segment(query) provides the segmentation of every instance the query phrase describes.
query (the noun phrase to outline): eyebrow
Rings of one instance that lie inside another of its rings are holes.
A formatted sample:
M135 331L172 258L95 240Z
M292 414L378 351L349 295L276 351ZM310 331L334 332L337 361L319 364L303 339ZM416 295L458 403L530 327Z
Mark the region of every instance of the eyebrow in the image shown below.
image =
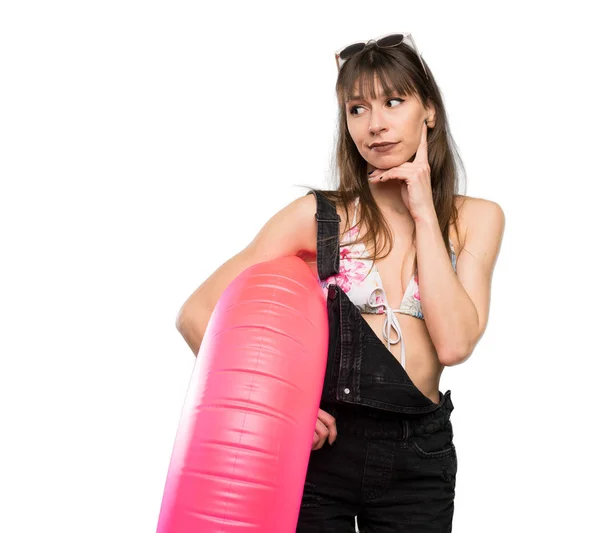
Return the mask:
M387 98L398 97L403 98L398 91L394 91L390 94L384 94L380 96L380 98L384 97ZM364 96L360 95L351 95L347 101L346 100L347 103L352 101L359 100L364 100Z

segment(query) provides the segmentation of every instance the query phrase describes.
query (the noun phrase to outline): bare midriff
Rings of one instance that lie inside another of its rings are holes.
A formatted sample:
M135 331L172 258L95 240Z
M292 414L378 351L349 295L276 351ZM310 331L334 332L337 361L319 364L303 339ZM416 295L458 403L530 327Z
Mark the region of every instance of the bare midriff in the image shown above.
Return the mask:
M445 367L439 360L437 352L429 334L425 320L402 313L394 313L400 324L405 344L405 370L416 387L436 405L440 400L439 387L441 375ZM401 299L412 276L412 263L417 250L410 243L413 225L401 222L397 224L390 223L396 243L409 243L404 246L395 246L387 257L375 261L390 305L394 309L399 308ZM376 335L387 349L387 342L382 335L386 314L361 313L363 317ZM306 251L299 255L307 264L318 280L316 258L316 239L315 241L315 251ZM391 344L389 350L401 365L401 342ZM450 235L458 257L460 253L455 228L451 226ZM340 216L340 232L345 226L343 211L338 208L337 212ZM396 334L392 329L390 335L392 340L396 340ZM401 272L400 276L393 274ZM359 234L362 238L363 231ZM461 243L465 241L463 236Z

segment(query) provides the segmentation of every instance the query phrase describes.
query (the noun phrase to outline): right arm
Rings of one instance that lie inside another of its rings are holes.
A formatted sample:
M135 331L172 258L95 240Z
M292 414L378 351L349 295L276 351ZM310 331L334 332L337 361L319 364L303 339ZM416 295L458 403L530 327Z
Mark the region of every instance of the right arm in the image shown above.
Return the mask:
M293 201L273 216L263 227L249 245L222 265L205 281L192 294L184 303L177 315L176 327L197 357L208 322L219 299L229 284L240 274L252 265L288 255L300 255L304 252L315 252L316 247L317 224L315 215L316 205L314 194L308 194Z

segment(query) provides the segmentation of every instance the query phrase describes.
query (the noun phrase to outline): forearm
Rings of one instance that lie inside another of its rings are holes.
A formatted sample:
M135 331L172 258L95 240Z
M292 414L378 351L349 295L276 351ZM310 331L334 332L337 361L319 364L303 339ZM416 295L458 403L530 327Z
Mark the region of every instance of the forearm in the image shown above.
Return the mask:
M418 279L422 312L431 338L441 363L447 366L458 364L469 356L475 343L479 322L476 307L458 279L446 250L437 218L435 214L415 222L417 239Z

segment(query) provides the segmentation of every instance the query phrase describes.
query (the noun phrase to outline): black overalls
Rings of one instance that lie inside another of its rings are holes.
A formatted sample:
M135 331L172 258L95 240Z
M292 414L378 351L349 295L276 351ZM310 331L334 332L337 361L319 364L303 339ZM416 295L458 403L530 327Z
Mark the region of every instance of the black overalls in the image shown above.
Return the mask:
M311 452L298 524L297 532L355 532L355 515L361 532L451 532L457 459L450 416L453 407L449 390L444 394L440 393L440 403L434 403L416 387L402 366L365 321L360 311L337 285L329 284L327 306L330 333L327 366L320 407L336 419L338 437L331 447L326 440L323 448ZM317 264L319 280L324 280L339 271L339 217L333 204L317 191L311 190L317 201Z

